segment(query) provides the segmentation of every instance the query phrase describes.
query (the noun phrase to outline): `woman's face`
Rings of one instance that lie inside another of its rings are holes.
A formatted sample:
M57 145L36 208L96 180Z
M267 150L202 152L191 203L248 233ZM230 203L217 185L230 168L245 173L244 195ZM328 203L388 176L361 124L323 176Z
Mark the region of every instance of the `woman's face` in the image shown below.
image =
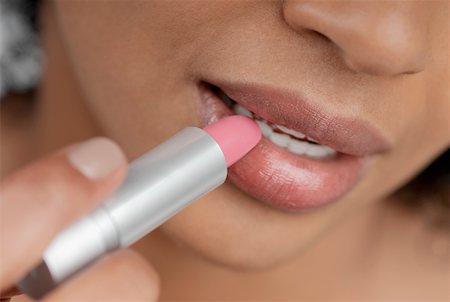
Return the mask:
M162 230L170 237L185 244L212 261L241 268L262 268L287 259L295 254L354 209L381 199L407 181L449 145L449 23L447 2L416 1L344 2L193 0L161 1L53 1L60 32L85 100L104 132L121 144L131 160L188 125L202 126L232 112L219 95L224 94L243 107L257 115L266 137L253 151L231 169L226 184L209 194L163 225Z

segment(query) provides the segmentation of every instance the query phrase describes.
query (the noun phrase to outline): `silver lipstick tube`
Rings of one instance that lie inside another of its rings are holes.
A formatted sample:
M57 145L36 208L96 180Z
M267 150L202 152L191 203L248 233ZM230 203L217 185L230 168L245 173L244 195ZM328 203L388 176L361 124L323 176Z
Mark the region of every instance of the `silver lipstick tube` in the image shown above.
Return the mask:
M222 184L227 177L227 165L223 154L217 142L200 128L190 127L183 130L134 161L130 164L127 177L122 185L111 198L107 199L102 206L89 215L69 227L56 236L44 253L42 263L28 274L17 284L18 288L33 298L38 299L56 286L105 254L122 247L127 247L147 234L195 200Z

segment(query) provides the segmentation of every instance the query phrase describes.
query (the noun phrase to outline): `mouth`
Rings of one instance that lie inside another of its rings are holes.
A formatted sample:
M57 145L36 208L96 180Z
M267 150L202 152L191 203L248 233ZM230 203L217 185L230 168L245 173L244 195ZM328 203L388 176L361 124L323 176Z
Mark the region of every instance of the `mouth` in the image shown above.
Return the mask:
M275 88L244 84L239 84L202 82L198 87L200 94L199 115L202 127L226 116L235 114L247 116L255 120L261 128L263 139L249 154L229 169L228 177L231 182L255 199L283 211L294 212L311 210L334 202L354 188L364 174L371 155L387 150L390 144L370 125L363 121L343 117L331 116L310 104L304 99L292 93L280 91Z

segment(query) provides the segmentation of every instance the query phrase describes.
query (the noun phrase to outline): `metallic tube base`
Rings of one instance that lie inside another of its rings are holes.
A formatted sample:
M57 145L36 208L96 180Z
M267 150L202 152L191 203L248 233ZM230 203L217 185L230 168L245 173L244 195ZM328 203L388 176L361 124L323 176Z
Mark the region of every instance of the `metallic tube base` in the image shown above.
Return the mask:
M34 298L38 298L97 260L105 254L121 247L127 247L144 236L197 199L223 183L227 175L227 167L224 155L216 141L204 130L189 126L148 152L130 164L127 177L121 187L96 210L65 229L54 238L42 256L43 263L18 283L21 290Z
M22 292L26 292L28 296L36 300L41 298L57 286L58 284L54 282L51 274L45 262L41 262L37 267L32 270L29 274L18 283L16 285Z

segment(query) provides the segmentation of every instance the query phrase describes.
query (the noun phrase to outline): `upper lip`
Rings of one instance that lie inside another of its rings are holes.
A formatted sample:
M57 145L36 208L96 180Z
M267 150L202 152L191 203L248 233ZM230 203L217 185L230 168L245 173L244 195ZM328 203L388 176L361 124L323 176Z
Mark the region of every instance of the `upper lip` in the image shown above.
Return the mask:
M221 89L227 96L264 119L276 124L284 126L304 134L322 144L330 147L339 152L356 156L362 156L385 151L390 148L390 141L371 123L360 118L343 116L339 116L326 110L323 106L318 106L297 92L283 90L271 86L248 83L207 82Z

